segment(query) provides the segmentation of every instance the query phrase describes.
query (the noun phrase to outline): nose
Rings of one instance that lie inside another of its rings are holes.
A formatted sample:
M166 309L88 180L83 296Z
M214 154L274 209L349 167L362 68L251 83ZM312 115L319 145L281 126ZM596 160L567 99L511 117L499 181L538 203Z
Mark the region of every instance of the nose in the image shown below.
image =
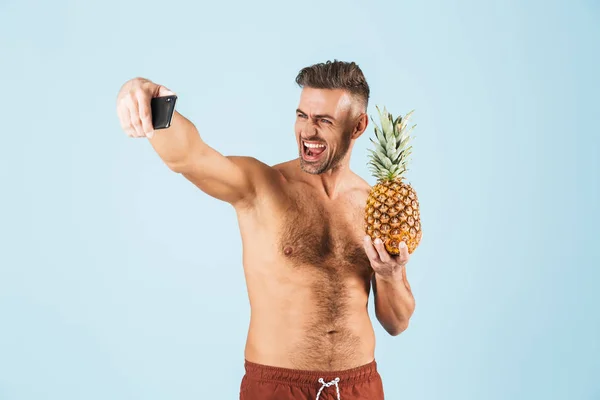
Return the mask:
M310 120L312 119L307 118L301 125L300 130L301 136L305 138L310 138L317 135L316 125Z

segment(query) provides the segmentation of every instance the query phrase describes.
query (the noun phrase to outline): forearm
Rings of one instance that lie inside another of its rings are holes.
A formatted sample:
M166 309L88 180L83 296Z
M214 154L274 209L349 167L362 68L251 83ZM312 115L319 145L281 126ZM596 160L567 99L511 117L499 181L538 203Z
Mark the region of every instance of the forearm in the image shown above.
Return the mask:
M407 328L411 317L415 308L415 301L409 284L406 278L405 269L397 276L383 278L375 273L373 279L373 283L375 302L375 307L376 317L387 332L394 336L399 334Z
M182 175L208 195L233 204L239 204L243 200L253 200L255 193L255 182L249 177L260 175L264 172L264 167L255 160L248 157L226 157L205 143L202 139L194 124L178 113L174 113L171 126L166 129L156 131L150 142L157 153L166 165L173 171Z
M164 129L156 130L153 136L150 140L151 145L166 165L173 170L178 171L182 169L189 161L192 154L196 153L200 153L204 150L208 150L208 146L203 142L195 125L181 114L174 112L170 128Z

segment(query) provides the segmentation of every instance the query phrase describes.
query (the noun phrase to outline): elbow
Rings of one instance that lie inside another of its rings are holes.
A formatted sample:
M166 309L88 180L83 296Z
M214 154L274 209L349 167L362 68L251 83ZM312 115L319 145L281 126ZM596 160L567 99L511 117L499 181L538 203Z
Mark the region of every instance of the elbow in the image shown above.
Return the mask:
M409 323L408 319L407 321L399 322L391 326L385 328L389 335L394 336L394 337L399 335L403 332L408 329Z
M414 301L410 307L411 308L405 309L401 312L393 313L388 312L384 312L376 309L376 316L382 326L389 335L393 336L397 336L407 330L409 326L410 320L414 312Z
M159 152L159 155L166 166L172 171L181 174L185 173L194 168L199 159L203 159L207 157L206 148L201 141L199 142L188 138L186 140L174 145L170 149Z
M183 174L187 169L186 164L188 163L181 161L165 161L165 165L173 172L180 174Z
M169 158L163 158L163 161L168 168L172 171L179 174L184 174L188 172L194 168L194 163L193 158L189 151ZM202 153L199 157L205 157Z
M200 160L206 160L208 155L206 146L198 145L194 145L186 144L185 149L181 149L174 151L170 154L161 156L162 160L169 169L175 173L184 174L200 168L198 164Z

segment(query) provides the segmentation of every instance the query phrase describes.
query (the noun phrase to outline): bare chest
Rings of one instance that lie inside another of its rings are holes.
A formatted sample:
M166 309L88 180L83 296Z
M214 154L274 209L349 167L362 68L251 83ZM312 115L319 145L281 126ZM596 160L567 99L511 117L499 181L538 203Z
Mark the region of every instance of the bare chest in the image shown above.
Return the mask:
M370 275L370 265L362 244L363 230L361 208L353 207L351 202L341 202L333 206L325 206L319 202L308 197L300 196L291 201L283 216L278 236L278 248L280 255L286 259L291 266L299 268L314 268L327 272L333 272L342 276L347 274L360 275L366 278Z

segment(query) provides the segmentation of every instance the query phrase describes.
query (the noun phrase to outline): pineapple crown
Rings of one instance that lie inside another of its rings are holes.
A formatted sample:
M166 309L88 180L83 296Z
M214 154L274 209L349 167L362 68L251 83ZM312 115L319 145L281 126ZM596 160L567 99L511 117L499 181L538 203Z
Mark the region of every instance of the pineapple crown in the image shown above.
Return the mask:
M376 107L380 117L381 129L375 122L371 116L374 126L376 140L370 137L370 141L375 145L375 149L367 149L370 153L368 165L373 176L380 180L393 180L401 176L407 171L408 157L412 151L412 146L408 145L411 139L409 134L414 128L416 124L408 128L408 122L414 110L407 113L404 117L399 116L394 120L393 116L384 108L382 111L377 105Z

